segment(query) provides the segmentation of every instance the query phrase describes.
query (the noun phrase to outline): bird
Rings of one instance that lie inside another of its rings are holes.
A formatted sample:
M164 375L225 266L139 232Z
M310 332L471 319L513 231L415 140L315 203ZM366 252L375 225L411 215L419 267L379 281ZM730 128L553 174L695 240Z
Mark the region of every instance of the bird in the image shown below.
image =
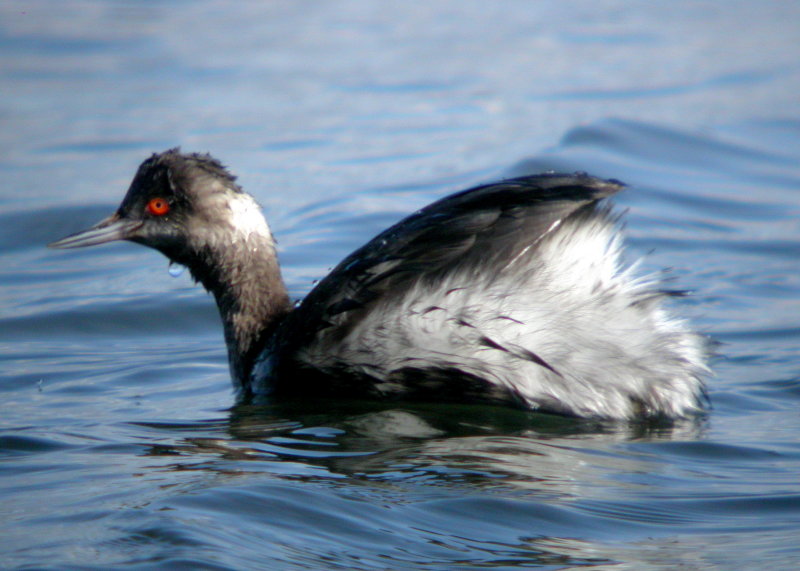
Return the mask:
M580 418L621 420L686 418L705 411L709 353L707 339L669 311L665 300L677 293L664 288L658 275L640 275L636 264L624 263L621 217L607 199L625 187L620 181L596 178L585 173L561 174L553 172L510 178L464 190L437 200L383 231L336 266L300 301L291 301L282 277L274 237L257 201L240 187L230 169L208 153L187 153L175 148L151 155L139 167L117 211L97 224L48 245L54 248L78 248L122 240L149 246L183 267L215 298L223 326L231 376L238 398L353 398L392 402L443 402L499 405Z

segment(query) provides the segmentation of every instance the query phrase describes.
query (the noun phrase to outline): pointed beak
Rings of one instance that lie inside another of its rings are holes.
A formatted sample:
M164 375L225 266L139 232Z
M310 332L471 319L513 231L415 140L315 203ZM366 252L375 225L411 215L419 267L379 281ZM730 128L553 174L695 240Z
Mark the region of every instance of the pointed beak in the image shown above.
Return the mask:
M122 218L116 213L90 228L70 235L60 240L48 244L48 247L62 249L86 247L114 241L129 239L143 225L143 221L133 221Z

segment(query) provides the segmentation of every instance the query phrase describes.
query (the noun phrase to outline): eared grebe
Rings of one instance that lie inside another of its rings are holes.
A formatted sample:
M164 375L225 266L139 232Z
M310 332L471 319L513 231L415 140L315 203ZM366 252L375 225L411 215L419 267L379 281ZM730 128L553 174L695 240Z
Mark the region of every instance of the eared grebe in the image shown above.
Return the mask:
M188 267L193 277L214 295L223 321L232 378L242 396L261 393L497 403L571 415L603 418L680 417L701 409L706 356L704 339L665 312L662 301L667 294L655 280L635 276L632 268L621 267L621 239L616 216L597 202L619 191L623 185L582 174L525 176L473 188L441 199L392 226L345 259L295 307L290 300L281 276L272 234L255 200L241 189L221 162L206 154L184 154L175 148L144 160L117 212L95 226L49 245L58 248L76 248L125 239L157 249L174 262Z

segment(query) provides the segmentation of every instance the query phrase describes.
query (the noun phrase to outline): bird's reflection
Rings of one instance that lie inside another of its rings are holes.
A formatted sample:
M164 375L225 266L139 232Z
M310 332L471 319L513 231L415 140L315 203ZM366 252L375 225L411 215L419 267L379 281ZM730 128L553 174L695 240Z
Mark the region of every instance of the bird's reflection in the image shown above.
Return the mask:
M645 452L632 453L624 443L698 439L705 427L703 417L661 424L590 421L489 406L419 404L385 407L376 404L348 401L296 402L265 405L241 404L229 410L227 418L192 424L147 424L151 428L173 436L147 448L148 455L176 457L167 469L206 470L235 474L267 472L284 477L342 477L388 483L421 480L491 486L509 486L562 496L573 496L615 473L652 472L657 461Z

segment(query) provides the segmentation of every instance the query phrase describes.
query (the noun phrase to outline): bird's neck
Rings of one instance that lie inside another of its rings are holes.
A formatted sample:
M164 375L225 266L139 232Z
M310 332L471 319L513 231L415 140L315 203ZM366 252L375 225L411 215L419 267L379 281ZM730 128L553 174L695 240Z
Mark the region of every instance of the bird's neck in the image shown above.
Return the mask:
M215 298L223 322L225 338L228 349L231 374L240 389L247 391L250 384L249 376L256 357L275 328L293 308L282 278L274 243L268 227L259 212L263 226L258 224L250 228L238 228L234 236L228 236L224 239L207 241L197 250L201 253L189 267L191 273Z

